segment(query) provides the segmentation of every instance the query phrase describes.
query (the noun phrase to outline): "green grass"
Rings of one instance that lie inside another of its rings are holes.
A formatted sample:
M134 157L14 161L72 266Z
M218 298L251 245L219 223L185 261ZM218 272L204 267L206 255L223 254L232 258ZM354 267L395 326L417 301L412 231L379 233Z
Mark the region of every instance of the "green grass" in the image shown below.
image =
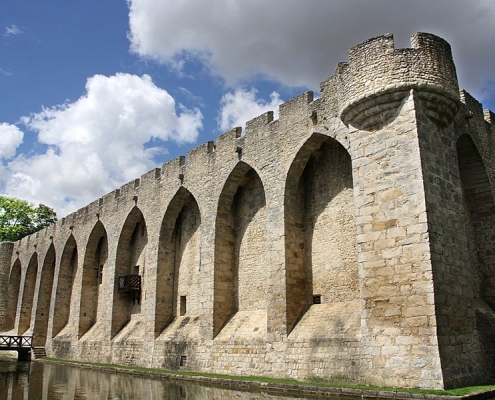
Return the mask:
M317 377L311 377L305 381L301 381L289 378L274 378L259 376L239 376L178 370L168 370L157 368L149 368L134 366L127 366L115 364L110 364L83 362L72 360L45 357L40 360L77 365L83 365L98 368L107 368L116 370L141 372L159 375L169 375L180 377L197 377L214 378L244 382L258 382L270 384L302 386L310 386L334 388L344 388L373 391L391 391L399 393L430 394L444 396L462 396L484 391L495 390L495 384L491 385L472 386L446 390L433 390L412 388L381 387L369 385L348 383L345 376L335 378L328 380Z
M390 391L406 393L421 394L431 394L445 396L462 396L483 391L495 390L495 385L475 386L465 387L453 389L445 390L421 389L417 388L380 387L371 385L357 384L351 384L346 381L345 377L337 377L331 380L326 380L319 377L311 377L304 383L322 387L336 387L378 391Z

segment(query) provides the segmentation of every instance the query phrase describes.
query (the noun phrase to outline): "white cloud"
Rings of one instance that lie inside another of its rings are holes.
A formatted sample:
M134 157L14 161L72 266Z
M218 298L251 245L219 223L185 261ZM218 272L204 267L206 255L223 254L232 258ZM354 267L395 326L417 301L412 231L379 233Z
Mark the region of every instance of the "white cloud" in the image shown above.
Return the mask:
M159 0L128 0L130 11L130 32L131 48L140 55L157 59L178 67L192 57L200 60L216 75L221 75L229 85L259 74L292 87L301 86L317 89L319 82L331 76L338 61L346 61L348 48L369 38L390 32L395 34L397 47L409 47L409 36L418 31L430 32L446 38L453 47L461 84L477 96L488 90L492 95L495 88L489 82L495 68L495 52L486 50L492 48L495 41L495 2L491 0L472 0L467 8L465 0L424 0L408 1L386 0L336 0L332 1L310 0L252 0L248 1L218 0L213 1L189 0L170 2Z
M16 154L16 150L23 140L23 133L17 126L6 123L0 123L0 159L7 159L11 158Z
M224 95L221 100L221 107L218 118L218 126L220 130L227 131L238 126L244 128L247 121L268 111L274 111L274 119L278 118L278 106L283 102L280 98L278 93L274 92L270 95L270 102L267 102L262 99L256 99L257 92L254 88L250 90L238 89L234 92L229 92Z
M164 90L157 87L147 75L141 77L127 74L117 74L109 77L96 75L88 79L86 86L87 93L75 102L45 109L22 119L27 127L37 133L39 142L48 146L46 153L32 156L19 156L8 164L10 178L4 180L5 192L9 195L36 202L41 202L55 208L61 214L65 214L85 205L100 196L139 176L154 166L154 156L167 150L160 146L150 147L149 143L172 141L179 143L190 143L196 141L202 125L202 113L198 110L189 110L175 103L174 99ZM64 197L70 193L70 200Z
M21 29L15 25L12 25L5 28L4 36L16 36L21 34L24 33L22 29Z

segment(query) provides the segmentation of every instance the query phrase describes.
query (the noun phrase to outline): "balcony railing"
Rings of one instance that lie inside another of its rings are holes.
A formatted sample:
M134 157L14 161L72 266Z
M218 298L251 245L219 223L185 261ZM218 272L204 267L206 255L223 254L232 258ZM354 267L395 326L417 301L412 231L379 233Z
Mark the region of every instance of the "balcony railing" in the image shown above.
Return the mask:
M141 275L130 275L118 277L118 289L119 293L127 293L128 296L133 302L134 305L136 301L140 304L141 290Z

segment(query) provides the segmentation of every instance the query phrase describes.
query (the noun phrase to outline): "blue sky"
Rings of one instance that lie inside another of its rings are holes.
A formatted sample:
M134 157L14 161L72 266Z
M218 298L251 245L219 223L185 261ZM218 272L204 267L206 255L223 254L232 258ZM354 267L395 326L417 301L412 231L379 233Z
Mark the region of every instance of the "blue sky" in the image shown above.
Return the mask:
M397 47L409 47L409 38L416 30L438 34L451 43L460 84L483 103L484 108L495 110L495 3L491 0L472 0L467 8L465 0L326 0L238 0L175 0L104 0L3 0L0 4L0 193L51 206L62 217L153 168L226 131L267 110L276 110L280 103L308 89L318 91L319 83L332 75L338 62L347 60L347 49L371 37L390 32L394 34Z

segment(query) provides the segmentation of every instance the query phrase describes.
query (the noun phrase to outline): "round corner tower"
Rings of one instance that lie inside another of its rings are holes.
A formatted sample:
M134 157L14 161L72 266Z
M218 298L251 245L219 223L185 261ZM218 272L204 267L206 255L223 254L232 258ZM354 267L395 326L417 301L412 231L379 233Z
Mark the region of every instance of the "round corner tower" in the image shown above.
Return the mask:
M410 90L414 90L423 105L429 118L443 128L451 122L459 107L459 96L458 83L450 45L443 39L434 35L425 33L415 33L411 39L411 48L395 49L393 35L389 34L373 38L349 49L349 63L341 63L337 71L339 97L340 101L339 115L344 124L354 126L359 129L370 129L392 117Z

